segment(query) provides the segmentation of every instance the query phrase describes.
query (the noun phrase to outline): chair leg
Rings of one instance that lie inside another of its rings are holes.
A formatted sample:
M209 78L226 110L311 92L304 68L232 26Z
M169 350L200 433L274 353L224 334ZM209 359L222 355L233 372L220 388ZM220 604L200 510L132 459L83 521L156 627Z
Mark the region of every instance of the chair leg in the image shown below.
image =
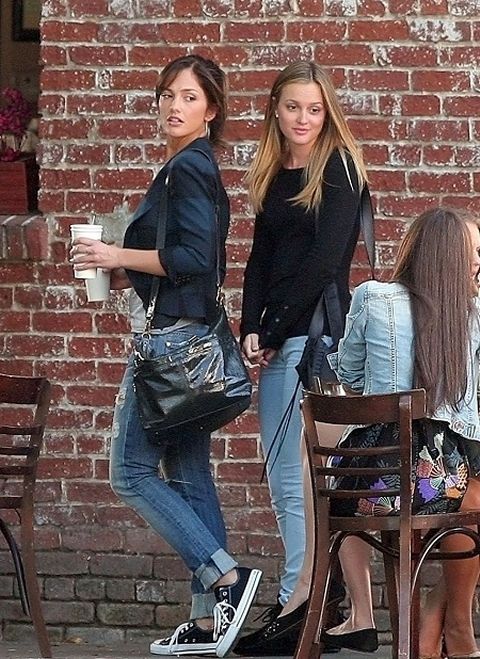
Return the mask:
M411 558L412 554L411 539L409 535L410 528L401 528L400 533L399 556L399 575L398 579L399 601L398 650L398 659L413 659L411 653L411 594L412 572Z
M412 635L411 639L412 649L412 656L419 656L420 630L420 578L418 578L414 584L412 582L411 605L411 625ZM419 531L412 531L413 536L412 541L412 574L413 576L417 563L417 558L420 552L421 546L421 537Z
M397 659L398 645L398 625L399 615L396 570L396 559L391 555L385 552L383 556L386 584L386 588L388 600L390 621L392 633L392 659ZM388 547L394 548L397 544L398 534L394 532L383 531L381 535L382 544Z
M0 517L0 530L5 538L9 547L11 554L16 574L17 581L22 607L25 615L30 616L30 614L23 563L20 552L17 544L10 530L4 521Z
M294 659L316 659L321 658L320 627L322 620L322 616L327 597L327 591L329 584L329 576L331 561L328 543L324 542L317 545L318 551L315 552L315 557L311 584L307 610L299 639L295 653Z
M22 554L25 572L25 579L29 603L30 613L42 657L48 659L52 657L52 652L42 611L42 607L38 583L33 538L34 534L33 527L33 510L22 510L21 527L21 542Z

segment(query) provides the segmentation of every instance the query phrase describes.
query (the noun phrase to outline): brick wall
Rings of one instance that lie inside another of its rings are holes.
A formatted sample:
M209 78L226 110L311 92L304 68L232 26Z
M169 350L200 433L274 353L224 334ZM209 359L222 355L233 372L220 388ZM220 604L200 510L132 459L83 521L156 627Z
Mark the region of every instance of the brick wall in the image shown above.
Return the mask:
M188 574L169 549L111 494L107 480L109 430L112 406L129 344L124 298L118 293L106 305L86 304L83 286L74 281L67 260L69 224L97 217L115 233L139 200L163 157L152 94L158 69L169 59L190 50L213 57L227 70L231 92L227 150L220 157L234 212L229 244L228 294L231 313L238 318L243 267L250 248L252 218L242 180L259 135L266 93L278 69L295 59L315 59L331 71L355 134L363 145L376 205L378 250L383 269L389 270L405 221L430 205L440 202L480 210L480 94L479 0L171 0L44 0L42 25L41 168L40 205L48 227L47 257L43 249L4 255L0 280L0 369L7 372L48 375L54 384L54 399L40 472L37 512L39 563L48 620L54 638L114 639L144 637L148 627L170 628L188 612ZM261 466L254 409L214 440L213 463L230 533L231 550L264 568L266 576L259 601L262 605L274 602L281 552L265 487L259 483ZM25 622L14 594L13 576L6 552L0 550L0 607L4 636L11 638L24 633ZM368 275L361 248L351 280L358 283ZM381 571L375 577L375 602L382 609ZM380 611L379 629L387 629L385 611Z

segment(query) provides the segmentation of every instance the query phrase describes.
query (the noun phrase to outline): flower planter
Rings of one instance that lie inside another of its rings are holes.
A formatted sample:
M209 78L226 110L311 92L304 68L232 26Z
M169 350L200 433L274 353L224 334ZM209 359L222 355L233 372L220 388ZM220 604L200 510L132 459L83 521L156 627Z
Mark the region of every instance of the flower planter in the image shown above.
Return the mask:
M34 154L24 155L18 160L7 162L0 162L0 214L24 214L37 209L38 181L38 166L35 160Z

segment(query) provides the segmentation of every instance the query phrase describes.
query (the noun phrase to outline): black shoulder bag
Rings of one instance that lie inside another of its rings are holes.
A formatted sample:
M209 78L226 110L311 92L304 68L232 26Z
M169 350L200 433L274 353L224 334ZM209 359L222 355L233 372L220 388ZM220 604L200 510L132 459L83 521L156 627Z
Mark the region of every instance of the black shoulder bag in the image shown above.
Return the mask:
M230 328L221 296L220 277L220 231L217 202L215 211L217 231L216 244L216 285L217 291L215 316L207 335L203 337L193 337L186 345L167 355L152 358L140 347L136 347L134 353L134 385L141 423L152 441L161 441L172 436L180 438L181 430L187 428L203 429L211 432L229 423L249 407L251 401L252 385L237 342ZM156 245L159 249L164 246L167 220L168 174L161 200ZM156 277L152 285L146 316L145 339L149 337L161 278ZM198 149L206 157L210 159L205 152Z
M334 385L339 383L335 373L330 367L326 356L337 351L339 341L343 334L345 321L341 308L336 281L332 282L325 287L318 302L309 327L308 336L301 359L296 368L302 384L305 389L323 392L323 385ZM359 210L361 229L366 249L372 275L374 279L375 251L373 209L368 186L365 184L361 194ZM330 341L326 342L324 330L327 319L330 330ZM350 178L346 162L344 162L348 177Z

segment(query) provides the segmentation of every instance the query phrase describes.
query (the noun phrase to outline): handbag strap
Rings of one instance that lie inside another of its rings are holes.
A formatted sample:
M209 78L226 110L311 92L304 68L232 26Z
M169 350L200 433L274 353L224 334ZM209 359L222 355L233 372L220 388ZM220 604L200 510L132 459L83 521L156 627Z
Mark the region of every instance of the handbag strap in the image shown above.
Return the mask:
M359 213L360 225L363 236L370 268L372 279L375 279L375 262L376 258L375 251L374 223L373 208L370 192L367 183L365 183L360 196ZM347 162L345 150L340 148L340 153L347 177L353 192L354 188Z
M162 249L165 245L166 230L168 215L169 172L173 158L164 165L168 167L164 185L159 198L159 208L156 239L156 250ZM216 243L216 303L217 309L221 302L220 265L220 243L219 206L219 196L218 187L215 180L216 191L215 198ZM146 320L143 334L148 335L151 329L160 285L161 277L154 275L151 287L146 313ZM213 164L213 162L208 153L198 148L193 148L192 151L196 151L202 154Z

